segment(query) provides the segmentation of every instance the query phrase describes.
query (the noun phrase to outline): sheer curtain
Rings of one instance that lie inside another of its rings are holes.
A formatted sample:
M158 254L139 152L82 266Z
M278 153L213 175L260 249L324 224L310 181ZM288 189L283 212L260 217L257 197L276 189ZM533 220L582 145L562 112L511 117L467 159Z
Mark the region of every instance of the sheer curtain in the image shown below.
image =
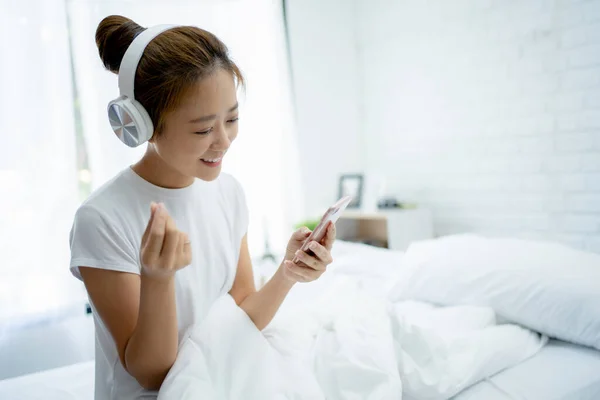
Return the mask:
M82 109L82 121L90 158L93 188L97 188L126 166L132 164L143 154L144 148L133 150L125 147L114 137L107 121L105 109L108 101L118 95L117 76L103 70L94 41L94 32L100 20L109 14L119 14L131 18L144 27L164 23L197 25L214 33L229 46L232 57L240 67L247 80L247 91L240 93L240 133L224 161L223 169L238 178L244 186L250 210L249 244L253 255L260 255L264 248L264 240L268 233L271 246L278 250L283 249L294 224L303 213L302 189L299 185L299 157L293 131L293 118L281 5L281 1L263 0L221 0L164 2L152 1L99 1L69 0L68 7L73 37L75 72Z
M0 84L3 94L0 98L0 130L3 134L0 149L0 269L0 336L12 326L26 323L32 319L50 318L72 307L78 307L82 313L84 294L82 288L71 276L68 269L69 254L68 235L78 200L73 107L72 80L64 0L35 0L20 2L2 0L0 18L0 49L3 55L0 64Z

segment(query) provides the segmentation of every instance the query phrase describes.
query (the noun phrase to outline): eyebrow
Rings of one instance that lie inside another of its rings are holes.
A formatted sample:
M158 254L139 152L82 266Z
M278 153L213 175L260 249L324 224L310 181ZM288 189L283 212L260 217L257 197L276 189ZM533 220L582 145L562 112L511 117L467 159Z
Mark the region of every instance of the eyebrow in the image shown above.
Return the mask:
M195 123L204 122L215 119L216 118L216 114L210 114L212 115L203 116L189 121L189 123ZM237 103L227 111L229 112L232 112L238 109L239 103L235 102Z

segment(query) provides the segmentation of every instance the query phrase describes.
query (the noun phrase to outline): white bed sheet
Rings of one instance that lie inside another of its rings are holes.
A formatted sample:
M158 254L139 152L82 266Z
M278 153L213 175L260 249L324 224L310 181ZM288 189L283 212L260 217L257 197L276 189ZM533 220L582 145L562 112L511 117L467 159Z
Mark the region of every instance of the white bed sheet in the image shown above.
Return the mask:
M7 400L94 400L94 361L88 361L67 366L8 379L4 380L0 380L0 399Z
M551 400L595 400L600 399L600 351L590 348L555 340L551 340L538 354L522 363L504 371L470 388L455 396L455 400Z
M457 400L600 400L600 351L559 341L550 341L538 354L522 363L504 371L464 391L453 399ZM375 254L364 249L346 244L346 248L336 243L337 251L334 255L338 263L332 270L333 274L329 273L314 283L300 285L293 290L280 311L284 314L319 297L331 283L335 275L353 275L359 278L363 287L367 289L381 288L393 280L394 272L398 270L402 254L379 252ZM48 400L93 399L94 375L94 362L86 362L65 367L0 381L0 400L24 400L43 399ZM376 289L367 291L375 293Z
M551 340L537 355L526 361L468 389L456 396L453 400L600 400L600 351L559 341ZM0 381L0 400L32 400L36 399L53 400L93 400L94 376L94 362L92 361Z

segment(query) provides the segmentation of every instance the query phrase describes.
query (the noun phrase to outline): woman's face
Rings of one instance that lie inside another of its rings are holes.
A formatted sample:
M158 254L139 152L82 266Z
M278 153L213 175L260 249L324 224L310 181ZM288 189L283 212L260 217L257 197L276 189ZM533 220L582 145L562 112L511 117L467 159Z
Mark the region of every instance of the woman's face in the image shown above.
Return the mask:
M167 116L162 134L151 140L159 156L175 170L185 176L195 177L207 181L211 181L217 178L221 170L222 159L238 132L238 107L235 82L231 73L219 68L215 73L199 81L190 91L178 108Z

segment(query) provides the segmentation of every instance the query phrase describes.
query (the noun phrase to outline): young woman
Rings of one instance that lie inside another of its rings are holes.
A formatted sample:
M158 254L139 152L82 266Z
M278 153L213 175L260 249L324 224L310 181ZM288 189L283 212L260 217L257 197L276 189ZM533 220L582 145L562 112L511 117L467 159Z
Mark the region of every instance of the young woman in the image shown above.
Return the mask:
M298 251L310 232L307 228L292 233L282 265L269 282L256 292L246 237L248 213L242 188L232 176L221 172L221 165L238 131L237 86L244 83L240 70L229 58L226 46L214 35L197 27L181 26L161 31L139 50L141 58L134 60L131 72L131 92L146 112L151 129L145 155L135 164L125 169L91 195L77 211L70 237L72 273L84 283L92 305L96 328L96 399L130 399L153 398L175 360L179 344L186 329L202 319L216 298L229 294L261 331L269 323L295 282L307 282L318 278L332 260L330 253L336 230L331 224L322 243L311 242L312 255ZM128 48L145 29L123 16L109 16L100 22L96 32L96 41L101 59L108 70L118 74L121 91L127 86L121 64ZM122 129L131 129L131 121L124 120ZM130 145L120 129L120 139ZM301 262L291 262L296 254Z

